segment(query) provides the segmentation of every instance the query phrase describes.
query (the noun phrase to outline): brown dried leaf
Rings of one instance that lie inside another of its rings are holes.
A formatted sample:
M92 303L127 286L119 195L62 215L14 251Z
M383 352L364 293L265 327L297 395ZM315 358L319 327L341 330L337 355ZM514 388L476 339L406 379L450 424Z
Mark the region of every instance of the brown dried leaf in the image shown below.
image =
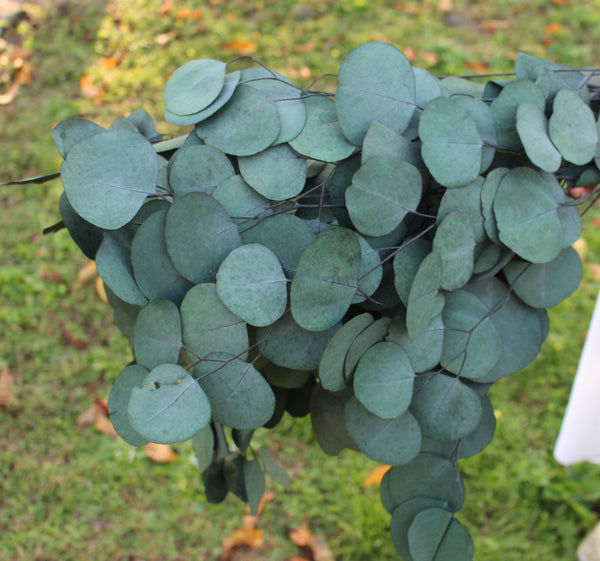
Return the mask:
M10 405L14 399L14 395L12 391L12 383L14 382L14 378L11 375L7 366L5 366L0 373L0 407L4 407Z
M231 557L234 549L241 547L248 547L252 549L257 549L262 546L264 542L263 533L261 529L251 528L242 528L237 530L236 530L224 538L222 541L223 550L219 558L220 561L228 561Z
M78 418L76 423L77 427L83 427L92 424L96 423L96 418L102 414L102 410L99 404L93 403L90 407L81 413Z
M589 263L588 266L589 267L592 274L592 278L597 281L599 281L600 279L600 264L593 263Z
M110 436L115 438L119 438L118 434L114 428L109 418L103 414L98 414L95 419L94 424L97 430L102 433Z
M380 484L385 473L389 470L391 466L385 465L381 465L376 468L370 472L363 482L363 488L366 489L371 487L374 485L378 485Z
M148 458L157 463L169 463L178 459L178 455L169 445L153 443L149 443L143 446L144 449Z
M71 346L81 351L87 349L87 343L76 336L69 331L65 324L61 325L61 330L63 338L63 341L65 345Z
M334 557L330 549L323 539L311 532L308 528L308 520L305 518L303 522L300 526L289 531L288 534L292 542L296 545L309 551L313 561L335 561Z
M264 506L275 498L276 494L274 491L269 491L263 495L259 504L256 515L251 515L249 506L245 507L243 518L243 528L256 528L258 524L259 518L262 514L264 510Z

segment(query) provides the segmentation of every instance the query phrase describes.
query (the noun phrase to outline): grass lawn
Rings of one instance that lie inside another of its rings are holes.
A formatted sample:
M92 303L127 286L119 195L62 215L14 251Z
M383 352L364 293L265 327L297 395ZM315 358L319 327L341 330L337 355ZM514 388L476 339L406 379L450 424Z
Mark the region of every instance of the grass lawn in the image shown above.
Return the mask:
M46 6L24 3L24 12L0 38L0 95L16 80L22 83L12 102L0 105L0 181L56 171L61 160L49 137L53 126L62 119L80 115L104 124L143 105L156 119L160 132L176 132L162 118L162 88L171 71L190 59L208 57L226 61L247 53L304 86L324 73L336 73L345 54L368 39L390 41L405 51L413 63L439 75L510 71L518 50L578 67L599 65L600 2L595 0L492 0L482 3L459 0L400 1L366 0L315 1L215 0L196 4L190 0L106 2L97 1ZM220 505L208 505L189 442L175 447L179 459L167 464L153 463L143 452L97 430L93 425L77 426L81 413L107 394L113 381L132 353L114 325L110 308L98 298L94 285L77 279L86 261L65 232L42 237L41 230L59 220L58 201L62 186L55 183L0 188L2 215L0 257L0 369L12 377L13 402L0 408L0 560L5 561L214 561L223 553L221 539L243 525L243 505L233 498ZM587 249L584 281L578 293L551 311L551 332L540 356L530 367L493 386L490 395L499 421L494 441L480 456L460 462L467 489L467 502L458 517L473 533L478 558L493 561L571 560L581 538L596 524L600 510L600 467L586 464L563 469L551 456L600 282L600 214L596 208L583 219ZM348 451L333 459L320 452L307 420L288 417L273 431L258 431L257 441L268 446L293 477L291 493L273 485L274 495L259 520L265 543L256 551L233 552L231 560L285 561L304 553L288 539L288 530L308 520L310 530L325 541L338 561L397 560L388 532L389 517L379 502L377 485L365 489L362 482L376 464ZM336 83L325 77L324 89Z

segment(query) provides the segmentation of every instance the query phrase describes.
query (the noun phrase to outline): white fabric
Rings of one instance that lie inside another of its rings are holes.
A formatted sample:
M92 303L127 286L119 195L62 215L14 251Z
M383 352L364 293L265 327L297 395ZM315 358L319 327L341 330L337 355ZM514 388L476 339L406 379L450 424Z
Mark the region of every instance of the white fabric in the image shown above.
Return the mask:
M564 465L568 465L584 461L600 464L600 293L597 300L577 371L566 411L555 448L554 455L558 462Z

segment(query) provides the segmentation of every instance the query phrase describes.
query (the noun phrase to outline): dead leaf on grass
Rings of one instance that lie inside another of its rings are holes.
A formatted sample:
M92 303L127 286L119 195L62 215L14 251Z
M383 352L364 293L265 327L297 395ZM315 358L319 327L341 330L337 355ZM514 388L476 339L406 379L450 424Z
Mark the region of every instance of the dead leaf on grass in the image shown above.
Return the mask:
M387 465L381 465L371 471L363 481L363 488L367 489L375 485L380 485L383 478L385 474L389 470L391 466Z
M226 50L231 51L240 56L249 55L255 53L258 48L258 44L252 40L235 40L230 42L222 44L221 47Z
M97 430L102 433L110 436L115 438L119 438L118 434L114 428L109 418L103 414L98 414L95 419L94 424Z
M262 514L264 510L266 504L274 499L277 494L273 491L268 491L262 497L258 507L256 515L250 515L250 507L247 505L245 508L243 518L243 528L255 528L258 526L259 518Z
M264 541L262 529L254 528L243 528L236 530L224 538L222 541L223 550L219 558L219 561L229 561L231 558L234 550L241 547L248 547L252 549L257 549L263 545Z
M81 413L78 418L76 423L77 427L83 427L95 423L97 416L102 415L102 409L97 403L93 403L90 407Z
M312 561L335 561L332 553L330 549L323 539L311 532L308 528L308 519L305 518L301 525L289 531L288 534L292 542L296 545L309 551Z
M13 376L11 375L7 366L5 366L0 373L0 406L4 407L10 405L14 398L14 394L12 390L12 384L14 380Z
M600 264L593 263L589 263L588 266L589 267L592 274L592 278L597 281L600 281Z
M169 463L177 460L178 455L169 445L153 443L149 443L143 446L143 447L148 458L157 463Z

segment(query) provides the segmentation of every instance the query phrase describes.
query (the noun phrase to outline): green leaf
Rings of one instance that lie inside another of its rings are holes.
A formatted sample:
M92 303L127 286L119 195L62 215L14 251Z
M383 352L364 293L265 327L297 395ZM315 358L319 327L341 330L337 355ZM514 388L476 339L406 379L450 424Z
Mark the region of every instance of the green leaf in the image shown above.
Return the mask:
M141 387L133 387L129 404L129 420L134 429L150 441L161 444L168 444L185 441L191 438L208 424L211 414L209 401L196 380L183 367L173 364L163 364L153 369L145 378Z
M381 317L373 322L360 332L352 342L347 353L344 365L344 375L347 383L351 383L354 375L355 370L361 358L365 353L369 349L374 345L384 340L391 322L393 318L385 317Z
M248 500L248 504L250 508L250 514L254 516L258 514L258 509L266 487L265 476L259 461L256 457L252 460L244 459L243 469L244 481Z
M246 182L260 194L269 199L279 201L294 197L302 192L306 181L306 161L296 155L289 145L285 144L271 147L255 155L238 158L240 173Z
M216 285L218 296L231 311L249 324L255 326L266 326L273 323L282 316L286 309L287 303L287 280L280 263L275 254L269 249L263 245L253 243L244 245L231 251L221 264L217 273Z
M361 156L361 163L363 164L375 157L389 157L396 158L419 168L423 166L420 154L419 145L400 135L378 121L373 121L367 131L363 141Z
M221 151L211 146L197 145L179 149L169 168L168 176L169 184L176 197L195 191L211 194L219 183L235 174L234 168L227 156Z
M103 239L103 232L96 226L82 219L74 210L69 202L65 192L63 191L59 199L59 209L62 220L70 235L86 257L93 260Z
M492 440L496 426L496 420L493 407L488 397L483 395L482 400L482 415L478 426L473 432L462 438L458 449L460 458L466 458L474 456L478 454L484 450Z
M306 249L301 256L291 287L291 311L295 321L303 328L313 331L325 331L342 319L348 309L357 290L359 269L361 260L361 249L359 241L352 231L338 227L323 231Z
M258 223L261 217L269 215L271 207L268 199L260 195L245 182L241 175L235 175L225 179L218 184L212 193L212 197L223 206L232 222L242 229L250 228Z
M408 537L409 549L415 561L445 561L451 559L455 561L471 561L474 550L472 538L466 529L446 509L432 508L417 514L408 531Z
M134 429L129 421L128 412L128 407L133 387L141 387L148 373L146 369L141 366L133 364L127 367L120 373L113 384L109 396L107 406L111 422L114 428L121 438L129 444L133 446L141 446L148 443L148 439L144 438L138 431Z
M166 218L165 235L167 249L175 267L183 277L195 284L214 281L218 267L230 251L240 246L241 242L237 227L230 219L222 205L206 193L194 192L175 198Z
M416 238L409 243L399 251L393 259L394 285L397 292L403 304L407 305L409 294L414 281L415 276L421 263L427 255L431 253L431 242L421 238Z
M221 92L225 82L226 64L220 61L208 59L201 59L188 62L175 70L165 85L164 94L164 100L168 111L177 115L190 115L198 112L209 106L218 96Z
M216 147L228 154L239 156L247 156L263 151L274 143L278 137L281 129L279 114L272 98L255 88L243 84L238 86L229 102L218 112L196 126L196 134L208 144Z
M342 133L337 117L335 102L327 97L318 95L307 97L303 99L306 111L306 121L302 132L288 143L296 152L305 157L326 162L336 162L346 159L354 152L355 148L352 144L348 142Z
M294 321L292 315L288 312L278 320L272 326L256 328L256 337L260 351L266 358L275 364L295 370L317 370L324 350L335 333L342 325L336 324L324 331L310 331L303 328Z
M471 277L473 270L473 254L475 243L473 231L469 217L460 211L454 211L443 218L437 228L433 243L433 250L439 254L442 265L442 272L440 280L440 287L447 291L455 290L465 285Z
M194 366L194 377L197 378L211 405L212 415L215 420L236 429L255 429L269 421L274 411L275 405L275 397L270 386L253 365L246 362L227 353L216 352L207 355Z
M380 285L383 277L383 270L378 249L372 247L369 243L363 236L356 234L361 246L361 263L359 273L359 278L357 292L354 297L352 303L355 304L365 301L368 297L372 296Z
M347 386L344 371L344 367L346 356L353 342L359 334L372 324L374 320L372 315L368 313L363 313L352 318L338 330L329 342L322 355L319 366L319 378L324 389L334 392L344 390Z
M545 171L555 173L559 168L562 161L561 153L557 150L549 136L548 121L542 108L535 104L530 102L524 102L518 106L516 117L516 128L527 155L533 164Z
M167 251L165 240L165 223L167 212L163 210L154 213L146 219L138 229L133 239L131 247L131 257L133 270L136 282L143 294L150 300L161 299L170 299L178 305L192 285L177 272Z
M482 413L481 398L458 378L451 377L443 374L433 374L425 379L421 378L410 408L411 412L419 422L423 435L439 440L452 440L461 438L473 432L478 426Z
M203 283L195 286L186 294L180 308L183 338L183 342L197 357L204 357L214 352L223 352L246 359L249 341L246 323L227 308L218 297L215 283Z
M139 313L134 325L134 335L133 344L135 357L137 363L149 370L166 363L177 364L182 344L181 322L179 310L175 304L168 300L154 300L146 305Z
M85 220L103 229L117 229L128 223L135 215L148 195L155 194L159 168L157 155L151 144L140 134L124 130L101 132L81 141L71 148L61 167L61 176L67 197L74 210Z
M458 290L446 295L446 302L442 314L445 331L441 362L442 366L451 372L466 378L476 379L487 374L498 362L502 354L502 345L500 336L489 316L489 309L477 298L471 293L465 290Z
M353 386L356 398L372 413L383 419L389 419L397 417L407 410L413 396L414 371L406 351L400 346L388 341L378 343L368 349L361 357L354 373Z
M359 450L356 445L349 436L344 423L344 408L348 400L344 394L327 391L317 384L311 394L309 408L312 427L319 445L325 454L332 456L339 455L343 449Z
M553 112L549 120L549 134L553 143L566 161L579 165L583 165L591 161L594 157L598 143L598 132L594 115L590 107L581 99L577 93L569 89L561 89L555 96L553 106Z
M291 483L290 478L286 471L279 465L269 450L265 446L259 448L257 452L259 458L262 462L265 473L269 475L274 481L278 483L287 491L291 491Z
M389 233L399 225L407 214L416 210L421 198L422 183L420 173L413 165L395 158L382 156L369 159L355 174L352 181L345 194L347 208L351 219L357 230L367 236L381 236Z
M52 137L56 146L63 158L65 158L72 147L87 138L106 131L104 127L85 119L74 118L64 120L58 123L54 128L52 132Z
M421 151L423 159L434 179L448 188L462 187L473 182L479 174L482 166L482 152L484 143L475 122L468 113L450 98L438 97L430 102L425 108L421 116L419 126L419 133L422 143Z
M557 257L562 248L563 232L557 209L558 205L552 193L552 186L545 175L527 167L518 167L510 170L502 178L497 191L493 206L499 233L500 240L523 259L537 263L547 262Z
M561 251L557 257L546 263L534 264L515 259L508 263L503 269L509 284L518 296L527 304L536 308L549 308L555 306L573 293L580 284L583 274L583 269L580 257L575 249L569 247Z
M213 460L214 455L215 441L213 430L211 425L208 425L195 435L191 439L195 456L197 461L199 470L203 471L209 467Z
M487 240L487 236L483 226L484 220L482 209L482 196L483 186L485 181L483 177L479 176L475 181L465 187L447 190L444 194L439 207L436 220L438 224L449 214L456 211L461 211L470 218L475 243L476 242L482 242Z
M115 294L119 298L125 302L133 305L144 306L148 300L140 290L134 277L133 268L131 260L131 239L125 231L105 231L103 240L96 254L96 264L98 272L103 281Z
M486 176L482 187L481 198L482 211L484 218L484 228L487 235L492 242L498 245L501 243L498 234L498 229L496 219L494 212L494 202L499 185L503 178L510 169L503 167L499 167L489 172Z
M409 337L414 339L423 333L434 317L439 314L439 292L442 275L442 262L438 253L432 252L423 259L414 277L408 298L406 320Z
M369 458L382 464L399 465L408 463L418 455L421 444L421 431L416 420L408 411L395 418L389 419L383 419L368 411L354 396L347 403L344 409L344 422L349 435L365 455Z
M361 146L365 135L373 120L385 122L388 127L400 135L408 126L415 108L415 80L411 64L403 53L390 44L379 42L368 42L354 49L342 62L339 72L339 84L335 100L337 113L343 133L355 146Z
M260 370L262 374L271 386L285 389L302 388L313 376L313 372L297 370L292 370L270 363Z
M279 260L288 278L293 278L300 258L304 251L316 237L308 223L296 216L288 214L280 214L267 217L254 226L242 231L241 235L243 243L260 243L273 251Z
M521 150L522 144L516 127L517 111L519 106L523 103L527 102L532 103L542 110L545 108L545 96L535 83L528 79L519 79L510 82L503 88L501 92L492 102L490 107L496 123L498 143L502 146L512 150Z

